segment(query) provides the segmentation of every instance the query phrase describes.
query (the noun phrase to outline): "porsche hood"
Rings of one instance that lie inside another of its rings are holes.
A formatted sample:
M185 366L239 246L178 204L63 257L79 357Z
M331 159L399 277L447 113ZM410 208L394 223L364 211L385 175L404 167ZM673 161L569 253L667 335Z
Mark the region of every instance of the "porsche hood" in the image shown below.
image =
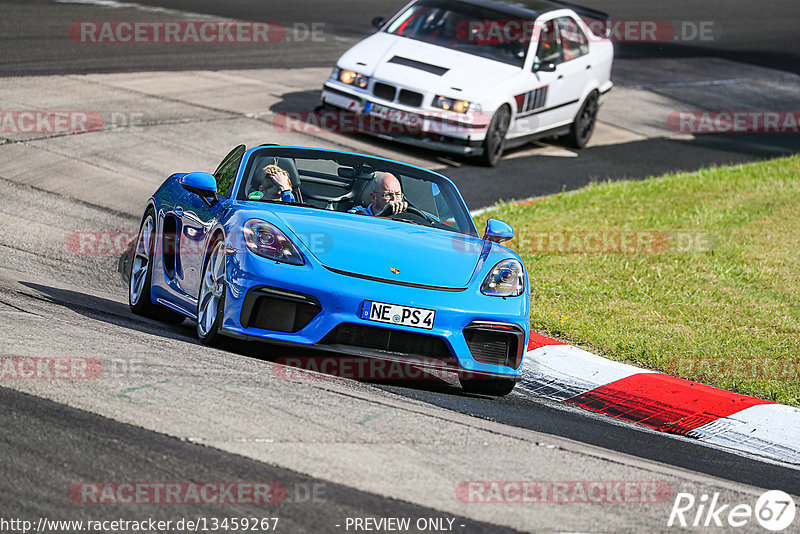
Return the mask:
M290 239L299 241L327 268L354 275L412 284L445 288L464 288L469 284L479 259L483 241L478 238L390 219L344 214L329 217L321 224L318 211L306 209L293 209L280 212L279 217L291 232Z

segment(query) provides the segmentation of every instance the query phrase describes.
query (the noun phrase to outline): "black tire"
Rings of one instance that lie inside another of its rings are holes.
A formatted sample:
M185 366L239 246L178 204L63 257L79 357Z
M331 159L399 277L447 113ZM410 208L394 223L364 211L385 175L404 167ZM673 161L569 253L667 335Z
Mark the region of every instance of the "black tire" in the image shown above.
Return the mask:
M599 107L598 93L595 91L588 95L575 118L571 127L568 139L569 145L580 150L586 146L594 130Z
M225 243L223 239L218 238L213 241L208 250L204 262L201 283L197 300L196 327L198 338L203 345L218 346L222 340L222 336L219 332L221 327L224 308L226 287L225 278ZM217 272L208 272L216 270L216 261L222 261L222 275ZM208 314L214 313L213 317Z
M493 167L497 165L501 159L505 148L506 136L510 124L511 112L508 106L502 105L497 111L493 117L489 126L483 145L483 153L480 158L481 163L487 166Z
M132 250L133 257L131 261L129 276L129 304L131 311L135 314L152 318L175 325L182 323L186 317L178 313L167 309L152 302L150 298L156 235L157 235L155 213L152 207L147 210L143 219Z
M472 378L468 378L461 376L459 380L465 392L473 394L499 397L509 394L514 388L517 382L512 379L476 377Z

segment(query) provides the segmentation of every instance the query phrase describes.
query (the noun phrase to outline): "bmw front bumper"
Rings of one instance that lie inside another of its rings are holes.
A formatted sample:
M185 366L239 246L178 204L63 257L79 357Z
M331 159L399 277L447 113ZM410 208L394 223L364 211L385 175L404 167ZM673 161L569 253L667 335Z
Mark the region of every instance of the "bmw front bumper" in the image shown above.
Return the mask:
M370 105L380 105L402 112L417 115L425 120L427 126L418 133L407 133L397 132L391 127L384 129L364 129L359 132L380 138L399 142L413 146L466 156L480 156L484 150L483 146L488 124L474 124L469 121L461 121L450 118L444 119L437 116L437 112L406 106L397 102L388 102L380 100L365 92L357 92L344 85L330 80L324 84L321 99L323 105L329 105L346 112L365 114Z

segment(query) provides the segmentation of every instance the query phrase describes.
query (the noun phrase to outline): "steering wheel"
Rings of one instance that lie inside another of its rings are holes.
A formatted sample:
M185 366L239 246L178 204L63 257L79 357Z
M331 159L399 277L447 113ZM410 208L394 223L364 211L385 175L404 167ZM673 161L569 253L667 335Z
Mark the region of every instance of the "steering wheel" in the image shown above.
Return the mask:
M429 223L436 224L441 222L415 207L406 201L408 204L406 210L398 213L389 215L391 208L390 204L385 205L384 208L375 216L383 217L396 218L406 214L410 214L419 217Z

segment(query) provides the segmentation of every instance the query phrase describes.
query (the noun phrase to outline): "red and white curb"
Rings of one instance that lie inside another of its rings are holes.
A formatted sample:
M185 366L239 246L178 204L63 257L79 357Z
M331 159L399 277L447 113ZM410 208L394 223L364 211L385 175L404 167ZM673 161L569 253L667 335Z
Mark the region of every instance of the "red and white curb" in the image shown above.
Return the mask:
M800 409L727 391L606 359L578 348L532 332L526 355L521 386L535 394L665 432L693 438L711 444L794 464L800 464Z

